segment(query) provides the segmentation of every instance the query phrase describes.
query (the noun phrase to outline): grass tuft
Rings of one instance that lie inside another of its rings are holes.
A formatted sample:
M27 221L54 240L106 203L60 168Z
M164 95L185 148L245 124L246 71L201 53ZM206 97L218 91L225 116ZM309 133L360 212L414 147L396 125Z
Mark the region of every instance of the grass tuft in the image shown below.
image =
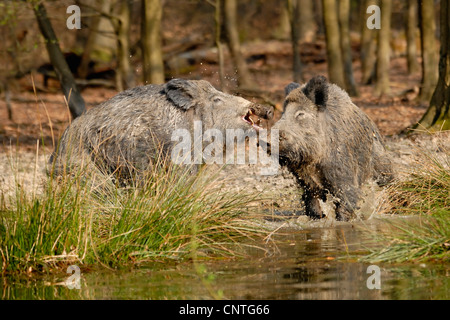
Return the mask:
M380 233L374 234L374 240L386 245L382 247L376 246L369 249L370 253L360 260L370 262L403 262L407 261L420 262L435 260L449 263L450 257L450 149L444 144L438 147L441 152L433 153L424 150L420 150L421 157L416 167L412 168L407 178L393 183L386 192L387 202L391 213L402 215L411 215L419 217L410 221L386 221L391 227Z
M144 175L144 179L133 180L134 187L97 188L86 177L82 170L74 176L66 176L48 180L44 193L36 196L25 194L18 184L16 188L16 202L12 205L3 205L0 211L0 267L3 273L38 271L60 269L71 264L86 265L100 264L109 268L116 268L123 265L144 263L150 261L171 259L180 260L192 258L218 256L235 257L244 253L241 249L245 240L265 237L268 233L256 222L252 205L257 199L253 195L223 192L216 187L216 177L206 176L202 171L194 175L190 173L190 168L176 166L166 161L160 161Z
M448 212L446 213L437 213L432 216L427 216L421 217L419 221L386 221L390 228L384 232L378 233L374 236L378 244L381 241L385 246L379 246L369 249L370 253L360 259L361 261L373 263L378 262L388 262L393 263L438 261L445 263L450 262L450 221Z

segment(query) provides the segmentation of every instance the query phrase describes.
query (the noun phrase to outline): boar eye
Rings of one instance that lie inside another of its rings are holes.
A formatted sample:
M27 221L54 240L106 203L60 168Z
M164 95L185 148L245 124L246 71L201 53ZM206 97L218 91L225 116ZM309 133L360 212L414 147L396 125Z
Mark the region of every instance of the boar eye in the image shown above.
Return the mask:
M217 104L223 102L223 100L219 97L214 97L213 100L213 102Z
M295 118L298 119L300 119L304 117L305 113L303 111L299 111L295 114Z

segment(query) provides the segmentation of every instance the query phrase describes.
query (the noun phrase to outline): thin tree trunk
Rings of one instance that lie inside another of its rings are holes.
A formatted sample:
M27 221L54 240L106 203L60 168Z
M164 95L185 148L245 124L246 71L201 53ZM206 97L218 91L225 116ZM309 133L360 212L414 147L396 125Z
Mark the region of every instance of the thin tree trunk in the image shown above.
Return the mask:
M92 51L92 54L95 58L105 62L109 62L113 60L115 55L117 51L117 40L115 37L115 29L114 25L116 17L112 14L115 8L112 1L106 0L98 0L93 3L98 3L91 8L100 13L100 18L98 23L97 28L94 33L94 38L95 38Z
M439 76L437 85L431 99L430 106L416 127L421 128L425 128L431 131L450 130L450 39L450 7L449 0L441 0L440 17L440 39L441 45L440 49L439 70Z
M438 79L438 72L436 52L436 43L435 39L436 25L434 13L434 0L422 0L420 5L421 21L421 36L422 58L422 77L421 90L418 98L422 101L430 101L432 95Z
M163 56L162 52L161 35L162 6L160 0L142 0L142 30L141 44L143 63L144 83L160 84L165 82L164 71Z
M241 89L248 89L253 90L254 88L246 62L242 55L240 47L240 43L237 25L237 4L236 0L224 0L224 7L225 27L227 35L227 40L228 44L237 72L238 80L238 84Z
M361 23L361 53L360 51L362 73L361 84L368 84L373 81L375 77L376 51L376 42L377 30L367 28L367 19L368 17L366 11L368 7L372 5L375 5L379 2L376 0L365 0L362 9L361 16L363 17Z
M328 73L329 78L330 82L334 83L342 88L345 88L344 73L342 62L342 57L340 45L339 27L337 15L337 11L336 0L322 0L323 11L323 15L326 38Z
M407 59L408 69L409 75L419 71L419 65L417 61L417 54L416 35L417 27L418 5L418 0L408 0L407 26L406 27L407 49Z
M376 72L377 80L375 90L375 95L379 96L387 94L390 94L390 84L389 80L390 62L390 38L391 28L390 28L392 8L392 0L380 0L381 8L381 28L378 34L377 66Z
M314 17L313 0L297 0L299 7L299 15L300 41L310 42L314 41L316 33L316 25Z
M339 0L339 27L340 33L341 49L343 61L344 75L345 87L350 96L357 96L358 92L356 86L353 73L352 56L350 38L349 22L350 14L350 0Z
M280 14L278 26L273 30L272 35L275 39L284 40L289 40L290 38L290 20L287 3L287 0L283 1L283 5L280 5L281 14L280 12Z
M315 20L317 27L317 35L323 35L325 34L324 25L323 20L324 22L323 15L323 9L322 0L313 0L313 6L315 13Z
M48 53L52 64L60 82L64 94L67 100L70 112L73 118L80 116L85 110L85 103L76 85L75 80L60 48L59 43L52 26L47 16L46 10L43 4L39 3L33 7L35 15L37 19L40 31L45 39Z
M117 33L117 43L118 69L116 73L116 77L117 89L120 91L134 86L134 77L130 62L130 47L129 42L130 20L130 9L128 1L124 0L121 3L120 11L118 17L116 29Z
M225 85L224 84L224 58L222 38L222 32L221 34L222 26L222 1L220 0L216 0L215 3L215 41L218 51L219 70L219 74L220 90L224 90Z
M98 29L100 21L100 15L92 17L91 23L89 27L89 33L86 42L85 42L80 64L77 71L78 74L81 79L86 79L89 72L89 63L91 60L91 54L93 50L95 44L96 36Z
M291 39L293 54L293 82L302 82L302 67L300 55L300 49L299 45L300 35L300 9L301 11L299 0L287 0L288 11L291 29Z

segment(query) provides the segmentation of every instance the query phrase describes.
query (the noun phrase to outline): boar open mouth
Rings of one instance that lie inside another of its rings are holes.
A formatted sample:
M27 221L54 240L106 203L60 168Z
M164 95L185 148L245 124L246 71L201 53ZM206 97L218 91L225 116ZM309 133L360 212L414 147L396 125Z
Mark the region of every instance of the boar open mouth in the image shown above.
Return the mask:
M260 117L259 117L255 114L255 110L253 108L249 108L247 114L242 117L242 120L250 125L256 130L262 129L260 126L260 121L261 123ZM256 118L256 121L253 119Z

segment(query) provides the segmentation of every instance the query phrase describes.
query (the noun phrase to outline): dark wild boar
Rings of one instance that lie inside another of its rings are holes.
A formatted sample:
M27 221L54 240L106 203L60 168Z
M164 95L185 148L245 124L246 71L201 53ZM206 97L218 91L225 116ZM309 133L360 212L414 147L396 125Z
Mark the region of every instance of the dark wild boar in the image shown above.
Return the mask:
M355 212L362 195L361 186L372 177L381 185L389 182L392 178L392 170L390 158L385 149L379 132L376 126L363 111L353 104L347 93L336 85L328 83L324 77L318 76L313 78L305 85L292 83L286 87L285 110L281 118L271 129L279 129L279 150L280 164L286 166L296 177L304 192L302 197L307 215L314 218L323 218L323 212L319 200L326 201L328 193L332 196L335 207L336 219L341 220L348 220L355 217Z

